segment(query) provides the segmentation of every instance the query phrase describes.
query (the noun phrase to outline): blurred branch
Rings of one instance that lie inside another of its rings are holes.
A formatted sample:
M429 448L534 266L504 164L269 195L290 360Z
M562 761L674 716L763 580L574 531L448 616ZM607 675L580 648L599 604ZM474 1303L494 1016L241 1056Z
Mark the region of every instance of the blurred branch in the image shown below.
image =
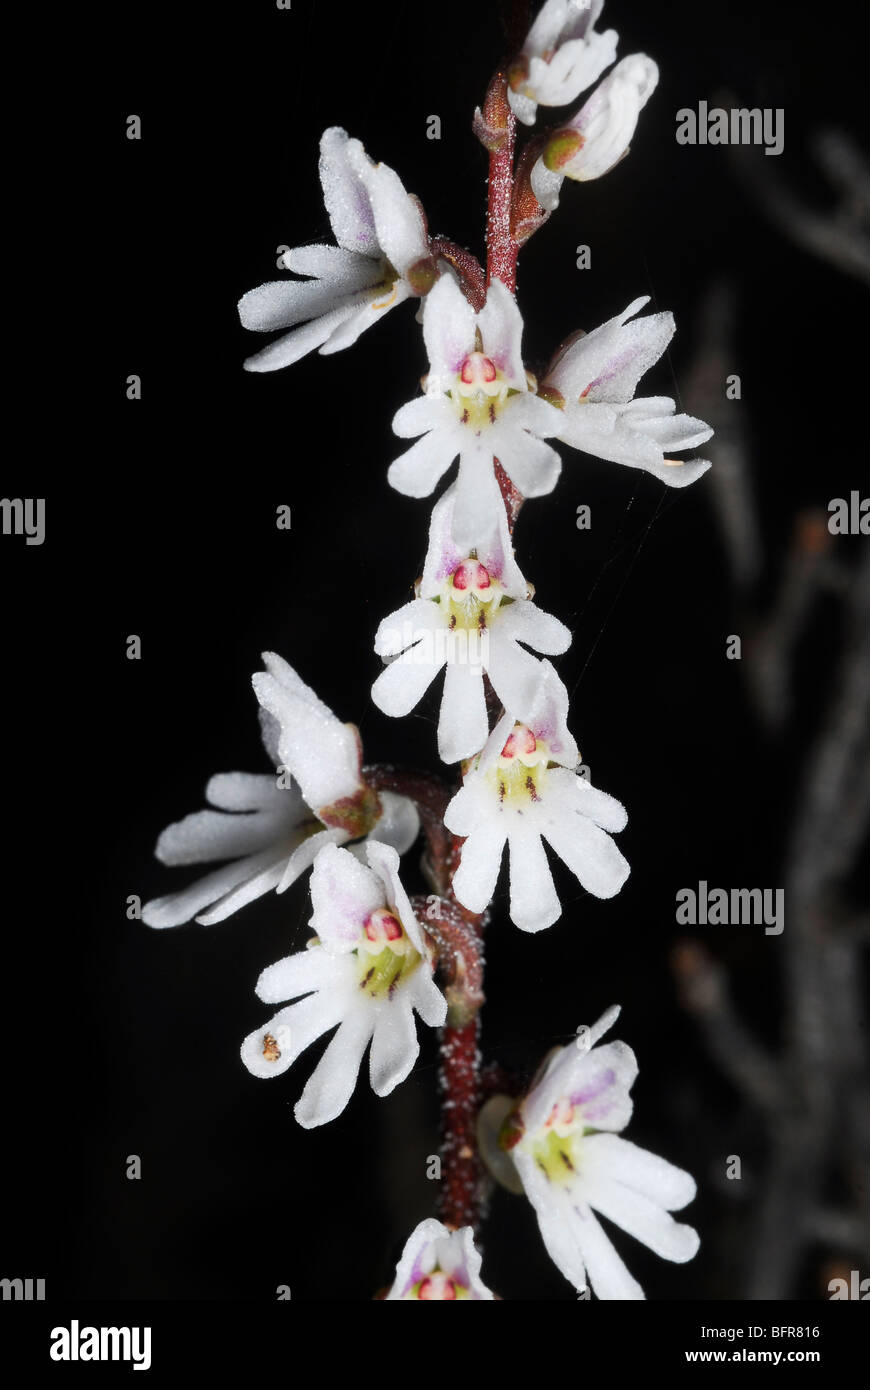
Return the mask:
M870 236L867 225L870 200L870 170L851 138L842 132L826 132L815 136L811 149L822 170L840 194L840 202L830 211L816 210L803 201L757 147L737 144L729 147L733 166L741 182L776 227L799 247L844 272L870 285Z
M765 1123L769 1146L752 1227L745 1298L782 1299L792 1296L803 1260L812 1244L824 1243L838 1252L870 1251L870 1063L862 988L862 952L870 938L867 917L850 909L847 889L870 826L870 552L866 545L854 571L839 557L821 509L798 514L784 556L765 555L742 411L725 397L724 384L734 359L736 296L732 285L716 284L705 298L701 316L702 348L686 392L687 408L714 424L712 495L732 574L737 610L735 629L747 633L743 667L756 713L765 725L787 738L798 688L795 671L819 593L831 592L842 613L842 635L823 710L807 755L803 729L800 746L785 756L803 768L779 881L785 883L786 927L778 957L782 976L783 1043L774 1057L759 1045L733 1006L726 969L694 941L680 945L672 961L682 1003L695 1019L716 1064ZM787 233L832 264L870 280L870 243L860 225L870 210L870 173L847 137L827 135L816 142L817 157L845 199L838 221L808 212L769 169L762 181L756 155L741 153L741 171ZM771 601L762 608L757 591L764 570L780 575ZM831 1189L849 1194L835 1213L830 1206Z

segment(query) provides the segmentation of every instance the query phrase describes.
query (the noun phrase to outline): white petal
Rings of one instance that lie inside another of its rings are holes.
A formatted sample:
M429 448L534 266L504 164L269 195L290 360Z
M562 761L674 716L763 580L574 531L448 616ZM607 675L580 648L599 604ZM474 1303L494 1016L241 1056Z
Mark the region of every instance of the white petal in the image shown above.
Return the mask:
M606 899L618 893L630 873L630 867L608 834L583 816L575 813L567 822L557 818L547 822L542 831L552 847L576 876L584 888L594 896Z
M651 414L649 408L657 398L639 398L630 403L620 417L621 423L652 438L662 450L677 451L693 448L707 441L713 434L711 427L700 420L684 414Z
M345 1108L355 1087L362 1057L372 1033L375 1015L371 1009L360 1005L344 1019L308 1082L294 1111L297 1121L305 1128L313 1128L335 1119Z
M574 1238L569 1199L560 1190L555 1188L539 1170L531 1155L515 1148L512 1155L527 1195L534 1206L542 1239L549 1255L560 1271L578 1291L586 1288L586 1270L579 1244Z
M481 821L489 819L491 811L498 808L494 793L483 778L473 774L468 777L449 803L444 816L444 824L455 835L466 836L476 829ZM506 740L502 739L501 747Z
M445 1022L447 1011L447 1001L433 980L427 968L423 966L418 969L407 985L407 994L408 1000L425 1024L431 1027L441 1027Z
M502 417L509 425L511 429L523 428L541 438L558 436L563 420L563 411L541 397L529 392L509 398Z
M421 438L390 465L387 476L389 484L397 491L407 496L422 497L429 495L460 450L455 430L440 428L432 430Z
M370 834L374 836L381 842L393 847L400 855L405 853L413 844L419 834L420 819L414 803L407 797L380 790L379 795L382 811Z
M508 597L524 600L528 592L528 585L518 566L508 530L506 513L502 505L496 528L487 539L477 546L478 557L492 576L496 576Z
M587 1270L590 1284L597 1297L602 1300L635 1301L644 1300L645 1296L640 1286L630 1273L592 1212L584 1202L569 1207L570 1230Z
M661 1257L679 1263L687 1262L696 1254L700 1242L696 1231L688 1225L676 1222L668 1212L647 1197L599 1174L594 1181L582 1184L584 1191L588 1190L588 1199L595 1209L623 1230L636 1238Z
M472 912L479 913L483 912L492 898L499 872L506 836L501 817L496 814L493 818L477 826L466 839L462 847L460 865L453 879L453 890L459 901Z
M448 664L438 726L438 748L440 758L446 763L455 763L480 751L486 741L489 731L483 683L482 667L469 663L463 664Z
M489 651L487 659L487 673L495 691L505 708L517 720L524 722L532 715L541 677L541 663L513 641L503 637L498 629L490 634ZM480 751L486 740L486 730L483 738L472 751Z
M546 106L558 106L570 104L585 90L600 77L602 73L615 59L617 35L612 29L601 34L593 33L586 40L564 42L548 64L534 57L531 61L528 86L534 91L538 101Z
M206 912L198 913L196 920L198 924L209 926L225 919L253 901L276 888L285 870L286 859L283 853L276 859L272 859L272 852L268 852L246 861L249 869L258 861L262 866L258 871L247 878L231 891L210 906Z
M387 1095L408 1076L419 1054L419 1046L413 1014L410 1006L404 998L399 997L382 1008L375 1025L369 1061L371 1085L376 1094L382 1097Z
M243 365L245 370L258 373L279 370L296 362L308 353L321 346L342 323L356 313L358 296L352 296L345 299L340 306L281 337L259 352L246 359Z
M652 93L658 81L658 67L647 55L633 54L623 59L597 87L570 125L582 135L584 143L571 160L560 169L561 175L582 181L600 177L614 166L626 151L634 133L640 111Z
M512 827L509 838L510 856L510 919L522 930L534 933L549 927L561 916L561 907L555 888L544 848L539 835L532 827Z
M568 692L549 660L542 660L539 664L540 678L534 704L525 721L538 739L546 742L551 760L573 769L580 759L576 743L568 729L566 720L569 703Z
M443 391L451 389L464 360L474 348L476 319L473 309L452 277L442 275L424 301L423 326L424 337L430 364L429 380L431 388Z
M319 831L306 837L297 847L286 861L277 890L281 895L310 868L319 852L328 845L340 845L349 838L347 832L331 827Z
M443 396L425 395L414 399L401 407L392 419L392 428L395 434L402 438L414 438L432 429L442 426L449 426L454 418L453 410L449 403Z
M391 717L402 717L408 714L419 702L439 672L446 658L444 650L439 653L426 642L413 647L391 662L378 677L372 687L371 696L376 706Z
M465 556L453 538L452 525L456 488L454 483L445 492L434 506L430 521L428 547L419 591L423 599L431 599L443 594L445 582L454 572ZM443 609L433 606L433 611L441 615L442 622L446 624L446 615ZM482 562L486 565L486 560L481 556Z
M521 347L522 329L522 316L514 298L509 289L497 278L490 283L484 307L477 315L477 325L480 331L485 353L502 373L507 385L523 392L527 389L525 370L523 364Z
M351 161L368 193L374 219L377 239L389 261L403 275L414 263L429 255L428 240L424 223L417 203L407 192L397 174L385 164L374 164L359 147L350 152Z
M285 1073L302 1051L340 1021L345 1007L342 991L328 990L309 997L280 1011L263 1026L245 1037L240 1050L243 1063L253 1075L265 1079ZM271 1059L265 1054L278 1048L278 1058ZM344 962L333 962L338 966Z
M285 252L283 258L285 267L296 274L326 280L339 289L342 294L374 285L382 278L383 264L379 257L374 258L330 244L316 244L292 248Z
M330 336L320 349L321 355L329 355L353 345L364 331L390 310L406 300L409 296L409 291L404 284L397 283L391 287L385 287L375 294L370 291L360 297L355 313L344 321Z
M499 636L522 642L537 651L548 655L564 653L571 644L571 631L558 619L540 609L530 601L520 600L508 606L499 609L496 620Z
M435 634L446 631L448 619L445 609L427 597L414 599L382 620L377 632L374 645L375 652L382 657L394 657L426 638L434 639ZM430 643L428 650L434 655L434 650Z
M272 864L272 888L278 883L285 860L282 856L275 863L275 851L271 849L265 853L239 860L214 871L180 891L150 901L142 908L142 919L149 927L161 929L173 927L189 921L204 907L221 902L240 885L259 879L265 864ZM265 886L260 891L269 891Z
M593 1047L589 1052L582 1051L572 1044L558 1051L543 1076L524 1101L522 1107L525 1123L530 1132L538 1128L545 1122L553 1107L559 1100L567 1099L580 1110L584 1125L598 1130L617 1131L623 1129L631 1117L633 1106L629 1092L637 1075L637 1063L633 1051L622 1042L617 1041Z
M420 955L426 955L426 950L421 930L399 875L400 862L398 853L390 846L371 836L366 843L366 855L370 868L379 879L385 904L395 910L412 944Z
M693 1200L696 1194L696 1184L690 1174L656 1155L612 1133L600 1133L589 1137L584 1142L584 1174L588 1174L590 1181L605 1177L644 1196L666 1210L679 1210Z
M225 811L243 812L254 811L283 811L288 823L307 814L297 787L282 788L277 785L275 777L271 775L238 773L215 774L209 781L206 788L206 798L210 804Z
M488 545L504 514L504 507L495 474L492 451L482 442L466 442L462 450L456 489L452 527L455 543L465 552Z
M537 107L536 102L518 92L515 92L509 88L507 94L509 104L518 120L527 125L533 125L536 119Z
M338 972L343 968L343 962L337 962L335 956L328 953L321 947L314 946L286 957L263 970L257 981L256 994L264 1003L277 1003L304 995L313 990L320 990L327 987L336 980Z
M632 317L648 301L643 297L633 301L626 309L568 347L549 372L545 382L556 387L572 406L581 398L584 402L576 412L577 428L583 428L584 413L590 404L620 404L631 400L639 380L663 354L675 332L674 316L668 312L655 313L638 318ZM611 430L613 422L608 417L603 425L593 417L590 428Z
M557 451L544 441L524 430L514 430L506 423L498 428L498 439L493 441L493 447L503 467L515 485L524 497L538 497L550 493L556 485L561 471L561 460Z
M386 905L382 881L372 870L362 865L348 850L329 844L316 857L311 880L311 895L313 910L311 929L328 950L338 952L351 950L359 943L366 920L374 911Z
M550 769L547 780L548 791L558 789L559 797L565 796L565 803L561 810L561 816L569 821L573 811L587 817L603 829L612 833L621 831L627 825L627 813L624 806L616 798L594 787L584 778L566 769Z
M361 148L358 141L350 141L344 129L333 127L324 132L320 146L320 175L325 204L336 239L340 247L372 257L380 256L381 251L376 232L373 212L367 191L352 163L351 152L353 148Z
M349 292L343 285L332 281L308 281L282 280L267 282L248 292L239 300L238 310L242 326L248 330L264 332L290 328L297 324L325 315L346 302Z
M280 722L279 754L283 765L289 769L298 782L307 805L317 811L355 793L359 787L359 748L356 731L351 726L343 724L318 700L315 704L270 671L255 674L252 681L259 703Z
M294 832L293 820L295 811L293 794L288 792L287 817L274 811L233 814L209 810L193 813L166 828L159 837L155 853L162 863L173 866L211 862L255 854L280 840L286 840L288 855L302 831Z

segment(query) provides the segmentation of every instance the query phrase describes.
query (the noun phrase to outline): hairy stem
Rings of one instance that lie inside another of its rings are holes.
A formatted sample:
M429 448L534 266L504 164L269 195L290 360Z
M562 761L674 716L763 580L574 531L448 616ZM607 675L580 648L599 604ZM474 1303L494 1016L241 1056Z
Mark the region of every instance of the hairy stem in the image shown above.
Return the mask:
M493 79L487 99L487 109L497 108L499 126L503 134L496 147L490 150L489 168L487 220L487 285L497 278L513 293L516 289L516 278L518 247L511 233L511 218L516 121L507 99L507 79L502 71Z

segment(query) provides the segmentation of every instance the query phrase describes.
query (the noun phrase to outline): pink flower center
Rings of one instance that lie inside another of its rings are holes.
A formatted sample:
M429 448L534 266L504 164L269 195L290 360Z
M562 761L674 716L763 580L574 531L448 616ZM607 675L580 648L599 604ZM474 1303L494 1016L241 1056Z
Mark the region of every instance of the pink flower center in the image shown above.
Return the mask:
M566 1134L573 1128L575 1121L575 1107L567 1097L562 1097L555 1103L544 1125L544 1129L552 1129L558 1134Z
M488 592L491 588L492 583L490 575L485 566L475 559L468 559L459 564L452 576L452 584L454 589L465 595L477 595Z
M533 732L525 725L517 724L507 739L501 754L502 759L511 760L518 757L527 758L537 750L537 740Z
M497 375L497 370L493 361L481 352L474 351L465 358L460 370L460 380L464 386L486 390L487 386L496 381Z
M419 1286L418 1297L420 1301L453 1301L457 1299L457 1293L455 1281L441 1271L436 1271L424 1279Z
M370 914L364 925L364 933L367 941L374 945L389 946L398 941L405 935L401 923L395 915L387 908L379 908Z

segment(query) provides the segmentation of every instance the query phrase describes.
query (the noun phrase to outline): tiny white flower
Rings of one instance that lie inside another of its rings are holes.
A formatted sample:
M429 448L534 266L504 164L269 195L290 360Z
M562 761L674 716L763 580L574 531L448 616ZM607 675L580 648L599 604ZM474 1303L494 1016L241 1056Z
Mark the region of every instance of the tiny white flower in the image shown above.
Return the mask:
M489 732L483 674L487 674L501 703L519 719L532 711L542 667L519 643L550 654L564 652L570 644L570 630L529 600L529 588L515 561L503 505L492 537L470 553L457 546L451 535L456 489L453 485L433 509L427 555L417 598L384 619L375 638L375 651L384 658L394 658L374 683L371 697L382 711L397 718L411 711L443 667L447 667L438 727L439 756L449 764L481 751Z
M582 1052L572 1045L554 1050L528 1094L505 1122L501 1137L537 1215L541 1236L554 1263L577 1290L585 1290L587 1279L598 1298L606 1300L642 1300L645 1294L624 1264L598 1220L596 1212L667 1260L683 1264L696 1254L700 1239L692 1227L676 1222L670 1214L693 1200L697 1189L691 1175L617 1135L629 1122L633 1107L629 1092L639 1070L632 1050L620 1041L596 1045L618 1016L619 1008L610 1008L592 1029L592 1049Z
M640 377L662 356L675 331L674 317L667 311L636 318L632 317L648 302L648 296L636 299L621 313L586 335L572 340L557 354L541 385L541 394L564 411L558 439L597 457L649 472L671 487L686 487L710 468L710 462L700 459L686 461L665 457L665 451L689 449L705 442L713 432L704 422L688 415L675 415L675 401L665 397L633 398Z
M342 724L286 662L274 653L262 654L267 671L254 676L253 682L261 707L261 727L264 746L279 776L235 772L212 777L205 795L212 808L193 813L162 831L155 850L158 860L172 866L230 861L185 889L145 904L141 916L153 928L173 927L193 919L206 926L221 921L272 889L283 892L312 864L318 851L327 843L343 843L371 833L403 853L416 840L420 817L409 799L386 792L375 793L362 780L360 738L354 725Z
M403 406L393 419L393 430L402 438L422 437L390 466L388 480L398 491L415 498L429 495L458 454L460 459L453 525L454 541L467 551L490 539L502 507L493 464L495 456L524 497L540 496L553 490L561 467L558 453L543 441L562 425L557 412L530 390L521 355L522 318L510 291L497 279L490 284L484 308L476 314L452 276L444 275L426 298L423 314L423 331L430 364L425 396Z
M562 128L551 136L544 153L534 166L531 176L531 189L544 209L551 211L558 205L560 188L564 178L585 181L602 177L627 153L641 111L658 82L658 67L647 55L635 54L624 58L597 87L577 114Z
M375 1093L385 1097L409 1074L419 1053L414 1011L431 1027L441 1026L446 1016L447 1002L432 980L432 960L398 874L399 856L391 847L370 839L366 845L368 868L347 850L328 844L315 859L311 882L313 913L310 924L316 939L308 949L277 962L262 973L256 986L259 998L268 1003L297 999L243 1041L241 1058L254 1076L269 1077L284 1073L304 1049L338 1024L338 1029L314 1070L294 1111L300 1125L309 1129L332 1121L344 1110L355 1087L363 1054L370 1041L370 1081Z
M395 305L412 296L426 294L439 272L430 254L426 222L417 199L406 192L398 176L386 165L372 163L358 140L350 139L344 129L328 128L321 140L320 175L327 210L337 245L311 245L288 250L283 257L286 268L310 279L271 281L243 295L238 307L243 327L260 332L292 329L245 362L246 371L269 372L292 364L317 347L323 355L333 353L354 343L362 332Z
M449 831L466 838L452 886L459 901L472 912L483 912L492 898L506 842L510 851L510 917L521 929L535 933L553 924L562 913L543 843L547 841L588 892L603 899L616 895L629 874L629 866L607 832L619 832L628 822L624 806L574 773L580 755L565 722L569 696L549 662L544 661L536 703L526 721L516 723L509 712L501 719L447 809L444 820Z
M534 123L538 105L558 106L570 104L599 77L615 59L618 36L613 29L598 35L594 28L603 8L603 0L547 0L530 29L520 54L508 69L508 100L518 119L529 125Z
M481 1257L474 1245L473 1232L470 1225L452 1230L434 1218L427 1218L419 1224L406 1243L397 1267L393 1285L384 1297L385 1301L453 1301L464 1300L493 1301L494 1296L480 1279Z

